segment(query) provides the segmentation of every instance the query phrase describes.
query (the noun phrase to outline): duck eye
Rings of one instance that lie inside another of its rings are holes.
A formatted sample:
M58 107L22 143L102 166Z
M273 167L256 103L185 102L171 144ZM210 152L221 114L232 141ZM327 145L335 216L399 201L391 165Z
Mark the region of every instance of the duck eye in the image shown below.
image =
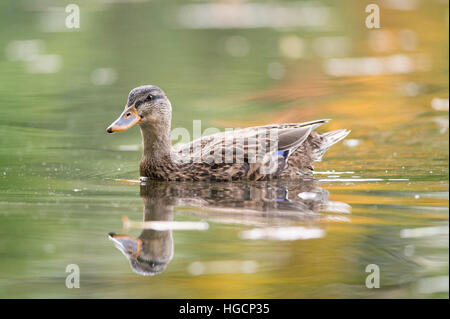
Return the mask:
M153 100L154 98L155 97L151 94L150 93L147 97L147 100Z

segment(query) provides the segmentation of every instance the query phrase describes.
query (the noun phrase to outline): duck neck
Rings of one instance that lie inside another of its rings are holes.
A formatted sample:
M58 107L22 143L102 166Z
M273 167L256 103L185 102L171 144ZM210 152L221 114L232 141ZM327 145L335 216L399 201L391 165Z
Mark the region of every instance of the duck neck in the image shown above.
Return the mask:
M148 163L161 164L164 162L170 161L172 149L171 145L170 132L170 124L168 125L149 126L141 125L141 131L143 142L143 154L142 161Z

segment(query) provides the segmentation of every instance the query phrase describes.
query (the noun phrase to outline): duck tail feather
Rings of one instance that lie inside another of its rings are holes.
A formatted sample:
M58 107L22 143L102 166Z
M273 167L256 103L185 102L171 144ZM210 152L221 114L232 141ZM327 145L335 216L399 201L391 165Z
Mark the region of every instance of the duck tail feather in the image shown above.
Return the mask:
M322 134L321 135L322 142L321 143L318 149L316 149L314 153L314 157L316 161L320 161L325 152L329 149L328 148L337 143L346 137L351 131L351 130L342 129L338 129L338 130L333 131Z

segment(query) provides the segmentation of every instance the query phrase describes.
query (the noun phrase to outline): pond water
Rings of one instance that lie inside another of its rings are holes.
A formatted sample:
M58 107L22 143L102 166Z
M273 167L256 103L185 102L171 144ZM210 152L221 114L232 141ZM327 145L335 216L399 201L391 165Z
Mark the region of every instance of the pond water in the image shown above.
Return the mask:
M448 298L449 249L448 166L448 1L402 1L400 6L385 0L381 6L381 29L373 30L365 28L365 6L359 1L312 1L297 7L294 1L262 3L257 20L246 5L235 0L220 7L208 6L201 2L191 7L180 1L80 1L80 29L64 28L65 11L58 1L2 1L0 5L0 186L0 298L422 298ZM346 140L333 146L315 167L314 180L222 183L175 183L149 182L140 186L138 165L142 150L139 128L107 136L105 129L123 109L129 89L142 84L156 84L165 90L173 105L173 127L192 129L194 120L201 120L203 129L211 127L225 128L332 118L319 132L342 128L353 130ZM80 289L66 288L67 265L76 264L80 270ZM370 289L365 286L374 264L380 273L380 287ZM236 20L222 12L240 12ZM288 12L304 17L294 20Z

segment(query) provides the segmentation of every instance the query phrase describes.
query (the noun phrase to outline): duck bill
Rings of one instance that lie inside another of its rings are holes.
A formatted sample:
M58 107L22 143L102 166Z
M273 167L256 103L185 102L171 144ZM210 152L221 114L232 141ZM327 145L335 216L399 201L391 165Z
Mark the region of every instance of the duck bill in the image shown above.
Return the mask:
M109 233L109 239L113 242L117 249L119 249L125 256L130 257L136 258L140 252L142 247L142 243L141 239L136 238L126 235L117 234L113 233Z
M141 122L141 118L138 114L135 108L134 103L133 105L125 109L123 113L119 116L119 118L115 121L107 128L107 132L110 133L127 130L128 129L134 125L139 123Z

